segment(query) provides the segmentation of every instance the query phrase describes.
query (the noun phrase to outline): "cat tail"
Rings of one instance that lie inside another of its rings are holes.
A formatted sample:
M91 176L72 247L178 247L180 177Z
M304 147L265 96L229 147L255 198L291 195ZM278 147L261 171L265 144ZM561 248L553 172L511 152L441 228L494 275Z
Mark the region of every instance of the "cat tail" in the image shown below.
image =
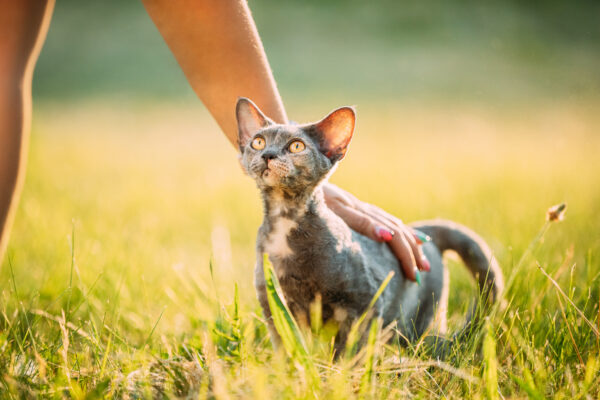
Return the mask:
M502 272L497 261L488 245L481 237L467 227L451 221L438 219L438 220L421 221L410 225L414 228L430 236L432 241L442 254L446 250L455 251L460 257L471 273L478 285L478 299L469 311L465 326L453 338L458 339L475 331L478 325L494 303L500 301L504 285Z

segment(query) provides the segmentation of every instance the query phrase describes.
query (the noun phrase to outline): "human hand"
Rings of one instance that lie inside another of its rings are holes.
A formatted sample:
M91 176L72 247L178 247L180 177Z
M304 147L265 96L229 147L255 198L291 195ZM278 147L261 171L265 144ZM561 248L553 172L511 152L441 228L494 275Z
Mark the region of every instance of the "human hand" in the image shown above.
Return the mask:
M379 242L387 242L393 252L399 261L405 277L420 284L420 275L419 270L430 271L430 265L420 246L423 242L429 240L427 236L405 225L401 220L370 204L361 201L351 194L330 183L325 183L323 187L325 201L328 207L343 220L352 229L361 234Z

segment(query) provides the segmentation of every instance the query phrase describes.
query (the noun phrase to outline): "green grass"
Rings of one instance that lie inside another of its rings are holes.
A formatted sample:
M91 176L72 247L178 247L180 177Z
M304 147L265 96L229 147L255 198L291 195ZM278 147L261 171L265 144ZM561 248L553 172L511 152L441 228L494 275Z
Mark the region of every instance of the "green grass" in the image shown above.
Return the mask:
M179 396L198 392L200 397L310 398L467 397L597 398L600 394L600 345L591 326L600 324L600 240L600 170L597 104L564 101L512 107L474 107L445 103L358 103L359 124L350 151L332 181L408 221L439 216L454 219L475 229L490 242L507 278L519 269L507 293L508 307L495 313L481 331L445 363L432 361L419 343L409 349L383 343L389 333L367 325L366 347L332 362L328 326L299 327L308 354L273 352L253 286L255 232L261 220L260 201L251 181L240 172L234 152L206 113L194 107L170 103L47 103L36 109L27 179L8 250L0 272L0 397L121 397L127 394ZM450 329L460 328L470 300L475 296L474 285L464 268L451 257ZM299 121L316 119L338 104L322 103L305 107L289 105L289 114ZM547 207L563 201L568 203L565 221L552 223L540 240L535 239L542 228ZM538 266L556 281L564 296Z
M599 107L600 31L597 2L447 1L295 1L251 0L250 4L290 116L297 121L315 120L338 105L357 104L359 117L356 134L347 157L333 177L334 183L408 221L436 217L450 218L472 227L490 243L507 278L515 276L507 292L508 308L496 310L481 330L443 364L429 359L420 342L407 349L384 343L390 333L378 325L360 326L366 345L332 361L331 325L295 326L280 306L280 329L289 331L288 350L273 351L253 286L254 240L262 216L257 190L236 164L235 153L193 95L182 74L139 2L87 2L60 0L36 71L34 85L35 111L28 174L7 254L0 268L0 398L71 397L79 398L172 396L282 398L561 398L580 399L600 397L600 343L591 325L600 325L600 166ZM459 329L476 289L464 267L450 256L451 281L450 330ZM544 227L544 214L549 206L567 201L566 220Z

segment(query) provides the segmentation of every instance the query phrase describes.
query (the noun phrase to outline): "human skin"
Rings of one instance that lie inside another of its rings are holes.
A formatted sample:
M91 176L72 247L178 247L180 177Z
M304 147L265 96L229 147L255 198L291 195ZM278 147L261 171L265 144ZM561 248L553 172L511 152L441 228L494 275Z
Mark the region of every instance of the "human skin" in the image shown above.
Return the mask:
M7 244L9 231L18 201L25 174L32 105L31 96L31 86L34 67L46 35L54 5L54 0L0 0L0 262Z
M252 98L266 114L279 123L287 123L287 116L257 30L245 0L143 0L144 6L180 65L190 85L205 105L234 147L237 139L237 127L234 110L237 98L241 96ZM46 35L55 0L0 0L0 248L0 260L5 249L25 170L27 145L31 118L31 83L34 66ZM429 270L429 265L412 230L396 218L373 206L363 202L334 185L328 184L324 189L326 204L354 230L375 240L387 242L401 263L404 274L409 280L415 280L418 269Z
M287 116L252 16L245 0L180 0L176 2L168 0L143 0L146 9L179 63L191 86L209 110L231 143L237 147L237 125L234 112L238 97L249 97L276 123L287 123ZM412 230L398 219L373 206L360 201L356 197L332 184L327 184L324 188L326 204L354 230L375 240L388 242L392 250L401 263L405 276L414 282L418 268L428 270L429 265Z

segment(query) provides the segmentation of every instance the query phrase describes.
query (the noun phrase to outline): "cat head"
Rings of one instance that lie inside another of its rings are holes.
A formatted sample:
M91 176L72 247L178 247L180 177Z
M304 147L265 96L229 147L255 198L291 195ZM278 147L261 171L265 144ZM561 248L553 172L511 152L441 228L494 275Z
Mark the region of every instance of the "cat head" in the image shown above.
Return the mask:
M343 107L335 110L318 122L301 125L287 125L277 124L263 114L259 108L248 98L240 98L237 103L236 112L238 127L238 142L241 164L250 177L254 179L261 190L278 189L290 194L299 194L316 186L345 155L354 131L355 119L355 111L350 107Z

